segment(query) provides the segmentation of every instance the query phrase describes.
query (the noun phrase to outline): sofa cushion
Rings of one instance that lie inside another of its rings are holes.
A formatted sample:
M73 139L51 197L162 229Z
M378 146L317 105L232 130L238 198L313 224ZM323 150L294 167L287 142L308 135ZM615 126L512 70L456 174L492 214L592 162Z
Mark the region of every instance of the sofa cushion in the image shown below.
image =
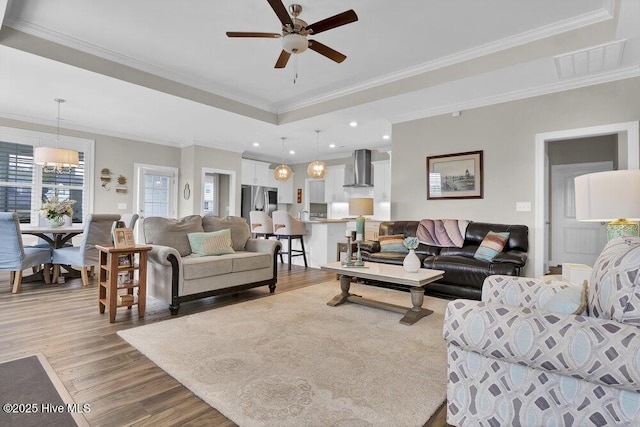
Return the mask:
M232 248L236 251L244 251L247 240L251 237L250 228L245 218L232 216L224 217L213 216L207 215L202 218L202 225L205 232L219 231L225 229L231 229Z
M143 225L145 241L148 244L167 246L176 249L182 257L188 256L191 252L191 248L187 234L195 232L203 232L202 221L202 217L198 215L191 215L178 220L158 217L149 217L144 219Z
M588 288L586 280L582 285L576 285L572 284L550 296L541 296L540 305L541 309L558 313L567 314L584 314L587 306L587 300Z
M590 289L588 303L590 316L608 319L640 326L640 237L620 237L609 241L595 262L590 282Z
M474 255L474 258L486 261L491 262L495 256L499 254L504 248L509 237L509 232L497 232L489 231L478 248Z
M234 253L217 257L190 257L182 259L183 275L183 280L191 280L227 274L232 273L233 263L233 259Z
M380 252L384 252L401 253L408 254L408 249L404 245L404 235L400 234L396 234L398 235L379 236L378 240L380 247Z
M211 256L222 255L236 252L232 249L231 232L229 229L226 229L214 232L206 232L188 233L187 236L191 247L192 253L190 256L194 257Z
M233 272L249 271L264 268L268 268L273 266L272 262L272 258L270 254L266 253L244 252L237 252L233 258L232 269Z

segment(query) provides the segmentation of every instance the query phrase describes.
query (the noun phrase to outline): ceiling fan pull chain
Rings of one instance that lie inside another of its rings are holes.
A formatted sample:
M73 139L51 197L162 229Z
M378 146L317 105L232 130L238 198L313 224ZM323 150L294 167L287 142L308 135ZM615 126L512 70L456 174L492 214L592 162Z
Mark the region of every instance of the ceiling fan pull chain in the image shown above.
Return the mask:
M297 80L298 74L297 70L298 62L298 57L296 54L294 57L294 77L293 82L295 85Z

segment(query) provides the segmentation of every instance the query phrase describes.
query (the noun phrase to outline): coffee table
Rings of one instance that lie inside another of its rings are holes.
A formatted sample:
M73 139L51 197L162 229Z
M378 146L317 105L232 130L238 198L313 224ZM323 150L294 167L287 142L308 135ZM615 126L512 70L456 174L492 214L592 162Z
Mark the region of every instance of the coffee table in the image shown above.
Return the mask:
M328 302L328 306L335 306L349 302L392 311L405 314L399 323L406 325L412 325L422 318L431 315L433 311L422 307L424 300L424 286L443 277L444 271L440 270L421 269L415 273L406 272L402 266L365 262L363 267L344 267L340 261L321 265L321 269L340 274L340 281L341 293ZM360 278L411 286L411 299L413 307L409 308L388 303L364 298L354 294L349 293L352 278Z

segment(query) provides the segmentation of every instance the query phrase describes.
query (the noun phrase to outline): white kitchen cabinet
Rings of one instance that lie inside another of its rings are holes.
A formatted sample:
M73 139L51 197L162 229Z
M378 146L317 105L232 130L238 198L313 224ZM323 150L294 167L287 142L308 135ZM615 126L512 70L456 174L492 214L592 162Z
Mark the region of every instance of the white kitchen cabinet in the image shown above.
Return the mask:
M256 161L247 159L242 159L242 165L241 184L246 185L269 186L269 163Z
M278 194L278 203L289 204L294 203L294 175L292 172L290 179L286 181L277 181L276 179ZM273 173L273 170L270 172Z
M390 161L378 161L376 162L372 162L374 169L374 198L375 202L390 202L391 180Z
M324 200L326 203L343 202L347 202L347 197L344 187L345 165L341 165L339 166L331 166L327 168L327 173L325 177L325 195Z
M315 181L309 181L309 203L325 203L325 180L317 180Z

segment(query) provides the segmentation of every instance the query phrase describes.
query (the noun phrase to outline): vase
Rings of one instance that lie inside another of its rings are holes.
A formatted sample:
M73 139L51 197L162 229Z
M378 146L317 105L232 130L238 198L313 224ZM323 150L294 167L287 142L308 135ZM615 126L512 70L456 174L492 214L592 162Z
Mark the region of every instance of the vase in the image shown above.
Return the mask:
M414 249L410 249L408 254L406 256L403 261L403 266L406 271L412 273L419 271L420 267L420 260L416 254L415 255Z
M48 219L49 226L52 228L57 228L62 226L65 222L65 218L63 217L55 217L57 218L52 218Z

